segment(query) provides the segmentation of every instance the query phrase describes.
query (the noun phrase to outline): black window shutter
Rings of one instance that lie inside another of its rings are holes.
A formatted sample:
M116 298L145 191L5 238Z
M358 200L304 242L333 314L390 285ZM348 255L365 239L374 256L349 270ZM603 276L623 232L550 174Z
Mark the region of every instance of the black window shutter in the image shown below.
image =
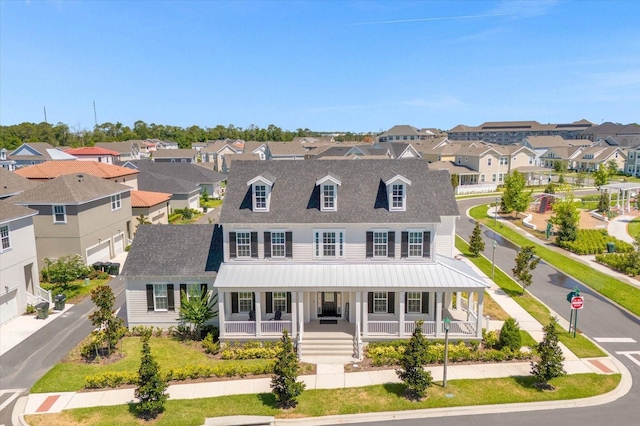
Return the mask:
M273 313L273 293L271 292L266 292L266 313L271 314L269 313Z
M403 231L401 235L401 257L404 258L408 257L408 233L409 232Z
M252 309L255 310L255 292L250 293L252 294Z
M286 311L287 313L291 313L292 311L292 299L291 292L287 292L286 295Z
M264 234L264 257L267 258L271 258L271 232L265 231Z
M407 313L408 313L408 292L405 292L404 295L404 312Z
M182 299L183 291L185 295L187 290L187 285L185 284L179 284L180 292L180 300L182 300Z
M427 231L426 230L423 234L423 257L430 257L430 249L431 245L430 236L431 233Z
M206 293L208 290L208 285L205 283L201 283L200 286L201 292L202 292Z
M422 313L427 314L429 313L429 293L427 292L423 292L422 295Z
M373 301L373 292L368 292L368 313L372 313L374 312Z
M389 231L388 234L388 247L387 249L389 258L394 258L395 256L395 232L393 231Z
M293 257L292 252L292 231L291 233L290 231L285 233L285 240L286 244L285 249L285 255L288 259Z
M373 256L373 232L371 231L367 231L366 234L366 258L372 258Z
M229 235L229 246L230 258L236 258L236 233L234 232L230 232Z
M146 286L147 306L147 310L150 311L154 311L154 293L153 284L147 284Z
M395 313L395 292L388 292L388 313L392 314Z
M231 292L232 308L232 313L238 313L239 311L239 301L238 294L237 292L233 292L232 294Z
M168 305L168 310L171 311L175 311L174 289L174 284L167 284Z
M257 258L258 256L258 241L257 232L251 232L251 257L253 258Z

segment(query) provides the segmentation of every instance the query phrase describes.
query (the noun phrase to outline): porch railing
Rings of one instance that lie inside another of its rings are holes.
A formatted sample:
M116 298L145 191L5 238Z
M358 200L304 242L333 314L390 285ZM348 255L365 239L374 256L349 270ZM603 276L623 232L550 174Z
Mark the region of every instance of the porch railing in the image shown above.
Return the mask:
M368 321L368 334L381 334L383 335L392 334L398 335L398 325L399 325L398 321Z
M292 321L280 320L282 321L267 321L261 323L261 331L263 335L270 335L274 334L277 335L281 335L286 328L290 334L292 331Z
M41 287L37 287L36 292L36 296L50 303L51 304L53 300L51 291L46 290Z
M232 335L256 335L256 321L226 321L224 325L225 334ZM261 322L260 330L262 335L281 335L286 328L290 333L292 330L292 322L284 320L282 321L267 321Z
M255 335L256 333L256 325L255 321L229 321L224 323L225 334L232 334Z
M435 321L424 321L422 327L422 331L423 335L430 336L435 335ZM415 321L406 321L404 324L404 335L412 335L415 329L416 325Z

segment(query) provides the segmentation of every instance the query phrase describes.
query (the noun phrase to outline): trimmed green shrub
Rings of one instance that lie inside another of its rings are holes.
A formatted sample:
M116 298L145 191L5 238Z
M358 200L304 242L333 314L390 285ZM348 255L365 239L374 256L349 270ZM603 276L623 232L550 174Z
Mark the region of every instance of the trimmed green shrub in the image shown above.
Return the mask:
M522 347L521 341L520 328L515 319L510 317L504 323L501 329L499 336L499 341L498 345L500 349L508 348L514 351L518 350Z
M558 241L557 245L567 250L580 255L597 254L605 253L607 248L607 243L614 242L616 252L621 253L628 253L634 251L633 245L608 235L607 230L595 229L579 229L577 235L576 241Z

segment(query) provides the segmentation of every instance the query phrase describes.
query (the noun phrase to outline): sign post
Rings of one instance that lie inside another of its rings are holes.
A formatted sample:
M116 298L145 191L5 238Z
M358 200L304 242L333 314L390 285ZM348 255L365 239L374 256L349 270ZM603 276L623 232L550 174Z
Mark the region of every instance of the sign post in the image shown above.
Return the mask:
M573 337L576 338L577 324L578 309L583 309L584 305L584 298L580 294L580 290L576 287L573 291L567 294L567 301L570 303L571 309L569 332L573 329Z

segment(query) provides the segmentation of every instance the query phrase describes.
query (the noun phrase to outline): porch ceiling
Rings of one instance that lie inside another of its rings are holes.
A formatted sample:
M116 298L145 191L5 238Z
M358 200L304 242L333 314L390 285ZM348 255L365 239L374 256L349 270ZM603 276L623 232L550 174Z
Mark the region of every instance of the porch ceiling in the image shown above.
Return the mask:
M483 289L490 286L462 261L443 259L432 263L387 263L329 264L324 263L302 264L285 264L223 263L219 271L214 286L219 289L232 288L280 288L297 289L324 288L349 289L360 288L445 289Z

